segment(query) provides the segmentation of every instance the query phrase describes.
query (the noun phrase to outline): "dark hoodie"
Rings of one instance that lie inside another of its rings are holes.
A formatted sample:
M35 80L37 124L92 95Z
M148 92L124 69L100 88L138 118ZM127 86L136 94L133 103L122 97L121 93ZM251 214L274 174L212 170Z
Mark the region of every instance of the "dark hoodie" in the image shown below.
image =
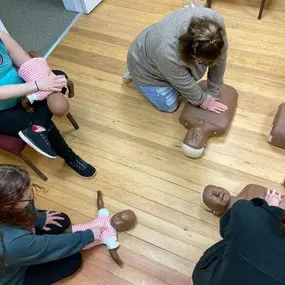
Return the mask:
M23 281L26 270L28 266L52 261L72 255L78 252L83 248L94 241L94 236L91 230L65 234L55 235L37 235L32 231L20 228L21 227L13 227L2 224L0 226L0 233L3 238L3 244L0 244L0 256L4 257L0 261L0 285L21 285ZM34 226L40 229L44 226L46 218L44 212L37 212L37 211L33 204L29 204L28 208L31 212L39 214ZM5 255L3 255L5 247Z
M285 216L285 211L277 207L269 206L265 200L257 198L250 201L243 200L236 202L220 221L220 233L223 240L216 244L206 251L196 266L193 273L193 285L281 285L285 284L285 272L284 268L285 262L285 238L280 230L280 217Z

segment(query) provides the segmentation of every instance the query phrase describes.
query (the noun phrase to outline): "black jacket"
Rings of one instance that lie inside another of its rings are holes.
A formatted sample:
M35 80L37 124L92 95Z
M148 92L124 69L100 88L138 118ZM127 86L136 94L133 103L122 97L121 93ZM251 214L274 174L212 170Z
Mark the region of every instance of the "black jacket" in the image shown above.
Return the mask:
M285 284L285 238L280 231L280 217L285 215L285 211L277 207L269 206L265 200L257 198L250 201L243 200L236 202L220 221L220 233L223 240L219 242L207 250L195 267L193 274L193 285L276 285Z

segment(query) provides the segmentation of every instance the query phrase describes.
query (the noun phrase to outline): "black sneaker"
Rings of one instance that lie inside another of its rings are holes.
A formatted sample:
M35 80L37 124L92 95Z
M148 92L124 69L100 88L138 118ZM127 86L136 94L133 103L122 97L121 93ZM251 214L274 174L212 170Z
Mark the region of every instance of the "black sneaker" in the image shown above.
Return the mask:
M38 152L43 155L49 158L56 158L56 154L52 149L48 140L46 129L43 127L35 125L31 125L18 133L21 139Z
M96 169L92 166L86 162L78 156L75 157L77 158L73 161L65 161L65 163L82 177L85 178L91 178L96 175Z

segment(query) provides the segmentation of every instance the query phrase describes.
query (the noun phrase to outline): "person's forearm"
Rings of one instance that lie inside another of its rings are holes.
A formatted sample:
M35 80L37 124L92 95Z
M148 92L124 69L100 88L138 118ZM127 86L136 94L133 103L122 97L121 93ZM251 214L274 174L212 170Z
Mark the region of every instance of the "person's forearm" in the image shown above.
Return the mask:
M48 262L63 258L67 256L73 255L81 250L87 245L94 241L94 235L90 229L86 231L79 232L72 234L48 235L35 235L27 232L23 234L16 239L13 240L10 245L12 249L9 253L6 258L7 263L11 266L14 265L27 266L42 263Z
M35 82L31 82L27 83L11 85L0 86L0 100L14 98L16 98L24 96L37 92L38 90L36 85Z
M212 95L217 95L219 94L219 90L222 84L223 84L223 80L226 67L227 55L227 53L223 53L225 54L222 54L218 62L213 65L213 66L209 68L208 74L207 85L207 91Z

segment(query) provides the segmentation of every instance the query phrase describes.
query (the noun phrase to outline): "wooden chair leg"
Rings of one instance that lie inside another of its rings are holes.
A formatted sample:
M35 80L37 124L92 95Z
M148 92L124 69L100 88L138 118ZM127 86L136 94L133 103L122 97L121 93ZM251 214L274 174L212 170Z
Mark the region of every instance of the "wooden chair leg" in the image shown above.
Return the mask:
M73 117L69 112L67 115L67 117L68 119L75 129L78 130L79 128L79 126Z
M212 4L212 0L207 0L207 2L206 6L209 8L211 8Z
M23 161L36 173L39 177L45 181L49 180L48 179L48 177L44 175L44 173L39 170L27 157L22 154L20 156Z
M260 20L262 17L263 12L265 4L265 1L267 0L262 0L261 2L260 11L259 9L258 19Z

